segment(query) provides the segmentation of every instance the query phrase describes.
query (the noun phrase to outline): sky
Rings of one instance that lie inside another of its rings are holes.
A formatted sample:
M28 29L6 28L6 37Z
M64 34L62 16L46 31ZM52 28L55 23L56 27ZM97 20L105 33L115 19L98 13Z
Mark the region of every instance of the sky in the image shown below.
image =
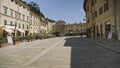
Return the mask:
M36 3L40 6L40 10L45 16L47 18L57 21L58 20L62 20L66 22L67 23L78 23L82 22L82 23L86 21L83 21L83 18L85 18L85 13L83 9L83 1L85 0L22 0L24 1L28 2L26 3L32 2L32 1Z

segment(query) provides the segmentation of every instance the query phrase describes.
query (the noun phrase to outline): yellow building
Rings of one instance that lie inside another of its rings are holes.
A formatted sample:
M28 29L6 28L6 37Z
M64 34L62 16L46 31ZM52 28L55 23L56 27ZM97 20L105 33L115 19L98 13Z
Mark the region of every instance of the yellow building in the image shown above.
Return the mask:
M40 19L40 15L37 15L39 14L32 12L34 11L30 11L30 26L29 31L30 35L35 35L40 33L40 27L41 23Z
M47 35L48 33L48 29L47 31L48 27L48 23L45 18L42 18L41 21L40 32L42 33L39 33L43 36Z
M76 23L74 24L67 24L65 28L65 35L69 36L70 35L85 35L86 33L86 23Z
M49 36L52 36L53 26L55 23L55 21L48 18L46 18L47 23L48 21L47 32Z
M87 28L87 34L88 36L102 39L119 39L120 41L120 7L119 9L120 3L119 5L120 1L120 0L85 0L84 3L84 8L86 12L86 16Z
M87 25L86 23L87 28L86 29L87 32L86 33L87 37L92 37L92 23L93 25L92 21L92 17L91 10L92 12L91 6L92 8L91 2L93 1L89 0L85 0L87 1L84 1L84 8L86 12L86 21Z

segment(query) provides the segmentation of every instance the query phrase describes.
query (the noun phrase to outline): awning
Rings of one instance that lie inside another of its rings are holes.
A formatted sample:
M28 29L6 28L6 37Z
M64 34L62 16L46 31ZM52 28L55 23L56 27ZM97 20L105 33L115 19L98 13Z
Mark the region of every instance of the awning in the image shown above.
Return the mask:
M5 25L6 30L7 29L10 29L15 30L15 26ZM17 27L16 28L17 30Z
M4 29L5 28L4 25L0 25L0 29Z
M0 27L4 27L4 25L0 25Z
M14 31L9 29L5 29L5 31L9 33L13 33Z
M7 25L4 27L9 28L15 28L15 26L11 26Z
M22 33L25 33L25 31L21 29L16 29Z

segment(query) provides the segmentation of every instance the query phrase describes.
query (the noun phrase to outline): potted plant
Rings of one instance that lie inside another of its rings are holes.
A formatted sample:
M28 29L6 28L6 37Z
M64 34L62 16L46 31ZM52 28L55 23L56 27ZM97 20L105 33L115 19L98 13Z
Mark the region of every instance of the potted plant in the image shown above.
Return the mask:
M32 42L33 41L35 41L35 36L33 34L31 37Z
M1 39L0 42L0 48L7 46L7 42L6 39Z
M19 38L17 37L13 37L13 41L14 45L16 45L20 43L19 40Z
M27 36L26 38L28 42L31 42L31 36Z

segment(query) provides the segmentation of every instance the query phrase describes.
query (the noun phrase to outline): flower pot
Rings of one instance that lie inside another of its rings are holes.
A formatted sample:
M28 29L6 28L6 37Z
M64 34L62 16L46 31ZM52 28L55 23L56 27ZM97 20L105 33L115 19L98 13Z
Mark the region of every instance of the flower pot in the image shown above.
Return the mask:
M31 42L31 38L30 40L27 41L30 42Z
M21 42L18 41L14 41L14 45L17 45Z
M30 39L33 41L35 41L35 39Z
M0 48L7 46L7 43L1 43L0 46Z

